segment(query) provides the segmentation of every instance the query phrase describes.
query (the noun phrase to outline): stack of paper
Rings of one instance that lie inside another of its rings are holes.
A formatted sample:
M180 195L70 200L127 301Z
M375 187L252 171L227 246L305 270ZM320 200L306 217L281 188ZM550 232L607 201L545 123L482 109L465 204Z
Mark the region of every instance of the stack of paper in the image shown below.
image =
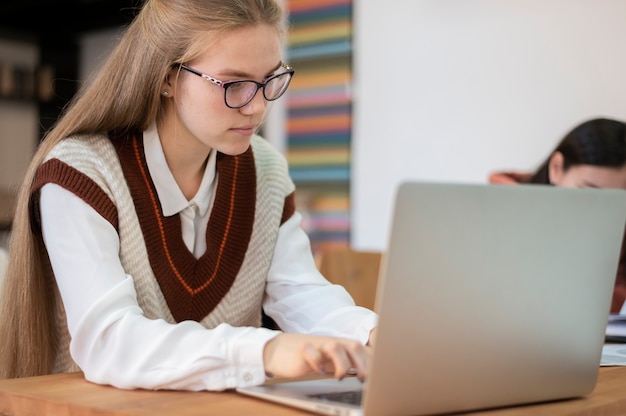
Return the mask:
M626 315L610 314L609 319L606 330L606 342L626 342Z

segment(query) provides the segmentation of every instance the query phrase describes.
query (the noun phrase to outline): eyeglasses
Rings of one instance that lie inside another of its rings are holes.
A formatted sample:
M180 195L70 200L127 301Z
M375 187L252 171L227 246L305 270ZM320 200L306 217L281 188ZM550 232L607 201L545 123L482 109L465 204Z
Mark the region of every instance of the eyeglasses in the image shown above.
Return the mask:
M260 83L253 80L221 81L183 64L179 64L180 68L190 72L224 89L224 100L227 107L237 109L245 106L252 101L259 89L262 88L265 100L270 101L276 100L282 96L288 87L295 70L289 65L282 63L281 66L285 71L271 76L266 79L264 83Z

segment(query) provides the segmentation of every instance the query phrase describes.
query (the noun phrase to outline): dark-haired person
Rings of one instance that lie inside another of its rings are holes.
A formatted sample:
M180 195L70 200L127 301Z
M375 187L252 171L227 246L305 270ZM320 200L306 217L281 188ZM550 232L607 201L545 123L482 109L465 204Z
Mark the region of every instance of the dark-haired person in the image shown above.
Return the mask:
M550 184L556 186L582 188L586 187L601 188L626 189L626 124L619 120L604 118L594 118L576 126L564 136L555 148L535 172L502 171L492 173L489 177L489 182L495 184ZM610 313L626 314L626 232L625 234L615 284Z

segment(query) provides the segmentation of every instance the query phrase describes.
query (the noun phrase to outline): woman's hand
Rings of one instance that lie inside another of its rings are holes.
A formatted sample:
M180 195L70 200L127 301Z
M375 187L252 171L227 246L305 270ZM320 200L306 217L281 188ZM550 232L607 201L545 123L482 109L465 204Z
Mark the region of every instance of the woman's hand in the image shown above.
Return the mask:
M357 341L342 338L297 334L284 333L277 336L266 344L263 355L266 373L279 377L293 378L312 373L332 374L334 378L340 379L356 371L357 378L364 380L367 372L365 347Z

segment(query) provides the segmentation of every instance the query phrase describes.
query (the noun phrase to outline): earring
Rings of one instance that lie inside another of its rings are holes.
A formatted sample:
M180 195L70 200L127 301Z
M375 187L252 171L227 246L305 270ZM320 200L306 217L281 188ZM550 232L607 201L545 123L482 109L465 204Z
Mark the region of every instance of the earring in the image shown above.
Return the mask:
M164 90L161 92L161 96L162 95L166 97L169 96L169 90Z

